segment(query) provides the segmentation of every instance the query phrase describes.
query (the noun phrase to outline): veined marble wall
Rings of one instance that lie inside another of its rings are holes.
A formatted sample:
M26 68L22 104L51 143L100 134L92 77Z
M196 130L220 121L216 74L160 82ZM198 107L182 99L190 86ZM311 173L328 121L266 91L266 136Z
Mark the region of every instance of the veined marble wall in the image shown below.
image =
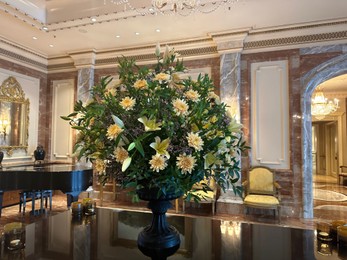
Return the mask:
M346 45L336 45L320 48L316 47L310 48L249 54L242 55L241 60L242 68L241 77L242 81L241 88L241 121L245 127L248 138L251 139L253 134L253 129L251 129L250 119L252 116L250 109L252 102L250 99L251 87L250 77L251 67L252 63L269 61L284 60L288 60L289 90L289 152L290 156L289 169L278 169L274 168L276 175L276 179L282 187L282 214L295 217L313 218L312 170L312 164L311 149L312 145L311 134L311 121L310 100L313 91L319 83L342 74L347 73L346 54Z

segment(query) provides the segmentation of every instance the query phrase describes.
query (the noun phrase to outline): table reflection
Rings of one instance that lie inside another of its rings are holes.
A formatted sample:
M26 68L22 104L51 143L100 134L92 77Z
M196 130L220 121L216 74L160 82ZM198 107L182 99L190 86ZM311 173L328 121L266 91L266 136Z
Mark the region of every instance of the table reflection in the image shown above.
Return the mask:
M0 259L47 259L149 259L138 250L136 241L139 232L151 222L151 213L97 208L96 215L75 217L68 211L55 215L26 226L26 246L21 252L10 252L2 247ZM168 222L176 228L180 234L181 242L179 250L168 259L172 260L189 259L282 259L315 259L317 249L315 232L311 230L298 229L266 225L244 223L199 217L187 217L172 215L168 215ZM13 258L13 254L17 254L16 258Z

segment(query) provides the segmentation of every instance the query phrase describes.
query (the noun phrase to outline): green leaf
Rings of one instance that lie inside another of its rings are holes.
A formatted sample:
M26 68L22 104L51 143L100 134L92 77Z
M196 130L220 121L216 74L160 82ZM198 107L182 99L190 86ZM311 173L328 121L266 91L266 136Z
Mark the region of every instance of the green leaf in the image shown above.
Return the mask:
M61 116L60 118L64 120L69 121L71 120L71 118L67 116Z
M138 141L135 141L135 146L136 148L144 158L145 156L145 155L143 147L140 141L136 140Z
M78 126L72 126L73 129L80 130L84 130L85 128L86 127Z

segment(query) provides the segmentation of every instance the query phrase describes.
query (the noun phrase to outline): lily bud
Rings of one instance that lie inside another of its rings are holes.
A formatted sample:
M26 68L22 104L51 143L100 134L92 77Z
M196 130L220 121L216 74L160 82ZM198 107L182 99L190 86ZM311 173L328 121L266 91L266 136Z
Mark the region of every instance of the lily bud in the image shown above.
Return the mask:
M161 54L160 48L160 44L158 43L156 45L155 54L159 59L160 56L160 52Z

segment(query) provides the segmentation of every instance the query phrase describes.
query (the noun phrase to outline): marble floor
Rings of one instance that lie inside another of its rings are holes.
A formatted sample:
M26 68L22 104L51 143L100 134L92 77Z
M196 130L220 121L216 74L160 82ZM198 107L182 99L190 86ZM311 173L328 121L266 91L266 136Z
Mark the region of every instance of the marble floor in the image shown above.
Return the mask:
M168 213L173 214L202 215L208 217L219 219L223 219L243 222L260 223L279 225L301 228L314 229L316 222L320 221L347 220L347 186L338 185L336 178L330 178L319 176L314 177L314 219L296 219L282 216L280 224L273 216L258 216L238 214L239 215L233 215L217 213L212 216L211 207L207 204L202 204L196 207L194 206L184 212L180 206L177 211L174 206ZM52 211L47 211L43 214L36 216L31 215L29 211L24 214L19 213L19 209L18 205L3 208L0 220L0 231L6 223L17 221L28 223L34 222L41 218L56 214L67 210L66 201L66 196L58 192L53 197L53 207ZM96 195L97 207L116 208L124 208L129 210L144 211L148 210L146 206L146 202L133 203L129 200L119 198L113 199L112 196L103 196L102 202ZM80 198L86 197L91 194L83 193ZM39 207L39 203L37 200L36 207Z

